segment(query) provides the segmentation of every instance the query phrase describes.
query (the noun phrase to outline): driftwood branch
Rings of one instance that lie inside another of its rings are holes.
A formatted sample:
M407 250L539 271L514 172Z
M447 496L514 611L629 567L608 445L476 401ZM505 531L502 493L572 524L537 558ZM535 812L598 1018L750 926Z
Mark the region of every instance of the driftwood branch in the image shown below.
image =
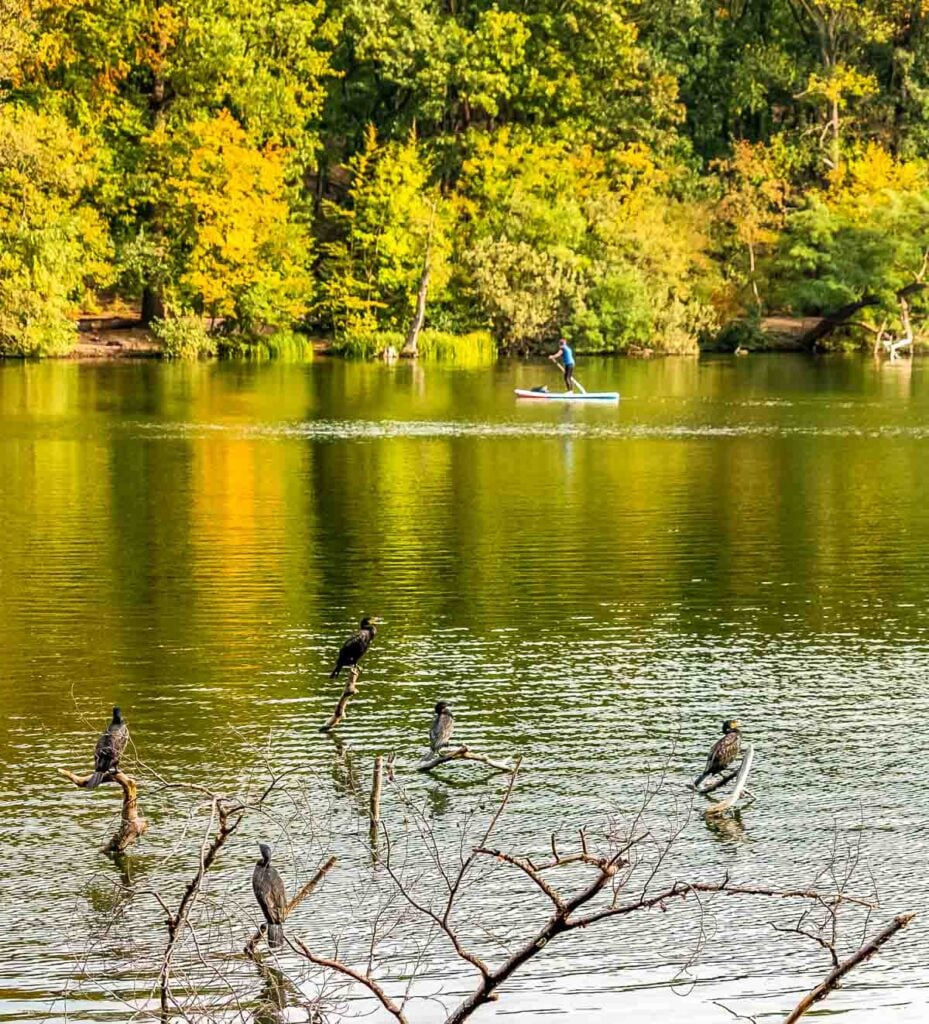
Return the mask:
M913 920L915 914L909 913L898 916L877 935L851 956L840 964L828 975L824 981L803 998L785 1020L783 1024L794 1024L817 1002L825 998L838 984L844 975L871 957L891 938Z
M705 812L708 815L721 814L732 808L740 798L746 785L753 761L754 753L753 747L750 743L743 757L734 788L730 795L722 800L712 802Z
M512 772L514 769L512 765L501 763L479 754L471 752L465 744L457 748L440 750L420 763L416 770L420 772L428 772L444 764L458 760L466 760L484 764L499 772Z
M119 785L123 792L122 810L120 827L103 849L105 853L114 855L122 853L142 836L147 829L147 822L140 812L138 805L138 786L136 781L119 770L105 777L102 784L113 782ZM68 770L59 767L58 772L79 788L85 788L96 773L91 773L85 776L78 776Z
M339 725L346 717L348 704L357 692L357 682L360 671L357 665L350 668L344 689L337 703L335 710L327 723L320 727L320 732L327 732Z
M724 773L718 776L712 781L705 785L697 785L689 784L697 794L705 796L723 787L737 777L741 768L741 761L737 765Z
M334 856L330 856L328 860L321 866L310 881L305 884L287 905L284 915L285 920L305 899L307 899L336 864L338 859ZM244 949L244 954L255 960L255 953L258 944L267 932L267 925L263 923L257 932L252 935Z

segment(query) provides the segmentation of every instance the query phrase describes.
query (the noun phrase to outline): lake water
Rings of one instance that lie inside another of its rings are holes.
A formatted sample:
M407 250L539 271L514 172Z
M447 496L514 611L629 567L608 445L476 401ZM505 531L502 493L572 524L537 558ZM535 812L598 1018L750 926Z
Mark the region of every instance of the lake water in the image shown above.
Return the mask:
M288 932L363 967L374 913L388 933L375 976L401 990L417 943L429 946L412 991L453 1003L474 984L443 943L404 916L384 872L370 869L364 815L374 754L396 754L396 787L386 788L383 815L398 856L430 900L428 864L416 842L424 820L450 858L497 801L503 783L471 764L448 768L440 780L413 773L437 698L451 702L459 736L485 755L524 761L497 843L542 858L556 829L566 850L582 824L597 844L609 817L635 811L649 772L667 766L668 780L649 811L657 836L668 814L687 810L686 789L725 718L738 716L755 748L754 803L723 824L708 825L697 808L685 822L661 877L790 886L811 884L837 842L841 857L861 844L853 891L880 894L868 935L902 910L924 910L929 835L929 363L783 356L646 361L582 360L577 372L587 389L620 389L619 406L516 404L511 389L558 379L549 365L507 364L481 370L318 361L315 365L0 364L0 802L0 1021L145 1020L165 927L153 890L174 906L195 868L209 818L197 791L161 787L137 764L150 831L121 866L98 853L119 811L115 787L76 791L54 769L86 770L112 704L124 707L138 758L170 780L238 792L261 786L269 770L293 770L266 815L252 815L224 849L177 961L178 985L214 1002L214 1020L306 1020L295 996L285 1008L255 1010L264 982L238 953L256 916L249 885L257 837L270 840L289 886L304 882L330 852L340 858L334 871L288 923ZM799 907L731 897L706 904L704 949L690 965L702 915L695 901L602 924L551 943L473 1019L733 1021L730 1011L778 1021L829 969L823 950L771 927L795 922ZM925 1020L929 1017L929 930L920 918L822 1005L851 1024ZM548 916L546 901L518 871L495 867L464 899L469 939L495 963ZM340 690L326 675L339 644L366 612L386 620L367 659L359 693L337 738L318 733ZM319 977L289 951L279 966L307 994ZM866 923L849 909L840 949L856 949ZM372 1009L356 991L337 993L341 1013L352 1017ZM414 1022L445 1020L435 1000L411 1006Z

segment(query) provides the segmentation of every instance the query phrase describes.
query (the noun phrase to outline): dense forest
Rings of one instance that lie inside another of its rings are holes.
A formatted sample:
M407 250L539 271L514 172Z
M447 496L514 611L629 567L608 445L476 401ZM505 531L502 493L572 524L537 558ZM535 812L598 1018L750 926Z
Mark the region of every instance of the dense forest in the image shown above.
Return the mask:
M330 337L349 352L370 353L395 336L402 343L423 297L428 341L454 335L479 348L488 332L503 350L531 351L565 331L582 351L622 351L639 346L690 352L700 344L753 344L769 314L830 315L845 327L818 340L837 345L919 334L929 248L929 23L920 0L126 0L0 0L0 353L61 354L75 343L75 313L131 302L177 354L248 345L272 332L294 329Z

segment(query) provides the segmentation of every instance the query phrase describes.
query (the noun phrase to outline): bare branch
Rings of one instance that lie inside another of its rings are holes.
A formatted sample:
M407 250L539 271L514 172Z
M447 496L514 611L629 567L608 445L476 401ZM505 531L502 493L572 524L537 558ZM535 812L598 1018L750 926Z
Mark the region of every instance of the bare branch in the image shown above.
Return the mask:
M138 809L138 786L136 780L120 771L116 771L104 777L102 784L113 782L119 785L123 792L123 800L120 827L103 849L105 853L114 855L122 853L146 832L148 824ZM85 788L96 773L91 773L82 777L75 774L66 769L59 768L58 772L79 788Z
M496 761L486 756L471 752L465 744L452 750L439 751L416 767L418 772L428 772L441 765L458 760L466 760L484 764L499 772L513 772L515 766Z
M357 683L360 670L359 666L351 666L345 686L332 715L326 724L320 727L320 732L327 732L339 725L347 715L347 708L350 701L357 693Z
M407 1024L407 1019L399 1005L393 1001L383 988L369 976L362 973L337 960L332 960L318 956L310 951L308 947L299 938L288 942L291 947L298 950L313 964L345 975L368 989L380 1002L383 1007L396 1018L400 1024Z
M822 983L803 998L785 1020L783 1024L795 1024L814 1004L827 996L838 984L842 977L858 965L869 959L891 938L913 920L915 913L900 914L876 936L833 970Z

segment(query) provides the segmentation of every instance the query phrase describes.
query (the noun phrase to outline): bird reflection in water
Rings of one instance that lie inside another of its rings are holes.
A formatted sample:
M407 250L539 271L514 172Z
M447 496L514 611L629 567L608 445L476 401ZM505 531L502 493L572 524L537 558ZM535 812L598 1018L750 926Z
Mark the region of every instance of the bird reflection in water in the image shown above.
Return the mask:
M710 814L703 816L708 831L713 838L725 842L740 840L745 838L745 828L740 811L736 809L731 816L727 814Z
M259 962L258 967L263 983L253 1018L254 1024L285 1024L287 1017L285 1013L287 1006L287 983L282 972Z
M304 1001L298 988L284 976L281 971L259 960L256 965L263 984L257 999L252 1018L252 1024L325 1024L325 1019L317 1007ZM293 1006L288 1006L292 997Z
M439 785L431 786L427 793L427 799L428 807L431 817L439 817L447 812L450 807L450 795L447 787Z

